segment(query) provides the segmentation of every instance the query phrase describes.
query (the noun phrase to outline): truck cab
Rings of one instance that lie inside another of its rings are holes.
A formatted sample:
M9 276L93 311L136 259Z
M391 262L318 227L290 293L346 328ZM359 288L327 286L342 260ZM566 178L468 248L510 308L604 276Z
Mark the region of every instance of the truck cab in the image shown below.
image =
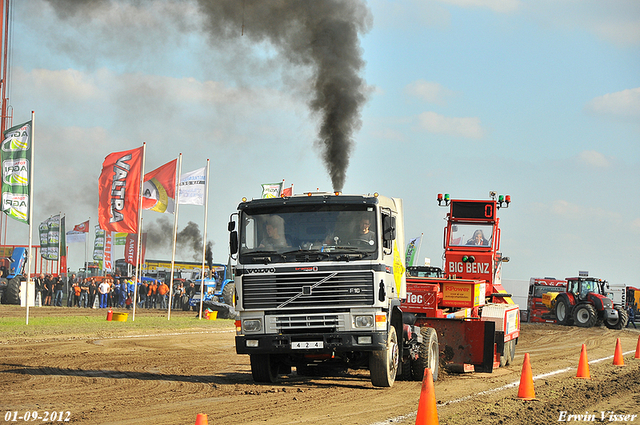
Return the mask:
M406 295L404 260L404 237L402 200L378 195L346 195L339 193L307 193L290 197L246 200L240 204L229 225L231 252L237 262L235 276L237 321L236 352L250 355L252 375L256 382L274 382L279 374L287 374L295 366L299 375L320 369L326 362L354 369L369 368L373 385L387 387L393 385L399 365L398 358L403 346L397 342L403 328L399 303Z

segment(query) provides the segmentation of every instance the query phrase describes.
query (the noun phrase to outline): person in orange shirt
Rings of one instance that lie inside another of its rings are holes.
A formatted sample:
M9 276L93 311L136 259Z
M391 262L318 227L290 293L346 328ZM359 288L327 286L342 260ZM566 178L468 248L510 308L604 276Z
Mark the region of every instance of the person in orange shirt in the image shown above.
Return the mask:
M148 285L147 302L148 309L149 308L157 308L157 290L158 286L156 281L153 281L152 283Z
M160 301L160 308L163 309L167 309L167 295L169 291L169 288L163 280L158 287L158 297Z
M77 282L76 281L73 285L74 297L74 303L73 305L78 307L82 306L80 304L81 288L80 284Z

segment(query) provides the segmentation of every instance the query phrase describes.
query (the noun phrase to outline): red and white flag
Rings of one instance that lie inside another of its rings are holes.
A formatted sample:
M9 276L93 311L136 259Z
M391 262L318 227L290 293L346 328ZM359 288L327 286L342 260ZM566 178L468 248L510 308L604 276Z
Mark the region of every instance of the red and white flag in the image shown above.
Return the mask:
M105 158L101 174L99 178L99 222L100 228L106 231L137 233L140 193L140 181L142 172L143 146L132 150L112 153Z
M176 166L177 164L177 159L176 159L144 175L143 192L143 209L147 209L163 213L174 213L175 209Z
M88 233L89 231L89 220L88 220L84 222L75 226L74 225L73 231L77 232L81 232Z

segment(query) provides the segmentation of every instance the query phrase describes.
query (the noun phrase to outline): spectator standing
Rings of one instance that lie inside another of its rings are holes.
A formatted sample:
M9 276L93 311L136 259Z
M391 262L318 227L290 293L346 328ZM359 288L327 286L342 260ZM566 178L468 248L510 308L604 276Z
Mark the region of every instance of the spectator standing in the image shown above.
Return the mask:
M78 281L74 282L74 283L72 287L73 291L73 306L76 307L80 307L81 290L81 286L79 282Z
M39 305L42 306L44 305L44 299L43 295L44 285L44 274L41 273L38 277L35 278L35 281L36 299L40 298L39 299Z
M88 307L91 308L95 308L95 304L98 286L94 278L91 278L89 282L89 296L88 301L89 299L89 303Z
M80 307L84 308L88 307L89 289L89 279L88 278L84 279L83 279L81 284L80 285L81 290L80 301Z
M113 283L112 279L108 279L108 283L110 287L108 294L108 298L107 301L108 307L116 307L117 301L117 295L114 282Z
M637 329L635 322L636 315L635 314L635 310L633 306L630 306L628 310L628 321L626 327L629 328L631 324L634 328L635 329Z
M147 302L148 304L148 308L154 308L154 310L157 306L157 283L154 279L148 286L148 292L147 294L148 298Z
M52 297L53 293L53 287L52 285L51 276L47 274L45 276L43 284L45 297L44 305L47 306L51 306Z
M99 303L100 301L99 307L102 308L106 308L107 306L107 300L110 289L110 287L107 281L107 279L104 279L100 284L98 287L98 290L100 298Z
M142 281L138 288L138 292L140 300L139 299L139 304L141 308L147 308L147 299L148 285L146 281Z
M73 287L74 283L78 281L76 276L77 275L73 274L72 275L68 282L67 289L67 307L72 307L73 303L74 296L73 293Z
M167 309L167 295L169 291L169 288L163 280L158 286L157 290L160 303L160 308L163 309Z
M60 307L62 307L63 292L64 287L64 283L60 277L55 277L52 283L54 287L55 292L54 305Z

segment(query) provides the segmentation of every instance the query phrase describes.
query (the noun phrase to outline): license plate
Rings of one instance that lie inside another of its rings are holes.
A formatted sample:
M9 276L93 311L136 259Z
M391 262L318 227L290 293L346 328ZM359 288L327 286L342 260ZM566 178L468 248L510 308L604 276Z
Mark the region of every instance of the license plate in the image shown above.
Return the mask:
M312 341L308 342L292 342L292 349L322 349L323 347L323 341Z

